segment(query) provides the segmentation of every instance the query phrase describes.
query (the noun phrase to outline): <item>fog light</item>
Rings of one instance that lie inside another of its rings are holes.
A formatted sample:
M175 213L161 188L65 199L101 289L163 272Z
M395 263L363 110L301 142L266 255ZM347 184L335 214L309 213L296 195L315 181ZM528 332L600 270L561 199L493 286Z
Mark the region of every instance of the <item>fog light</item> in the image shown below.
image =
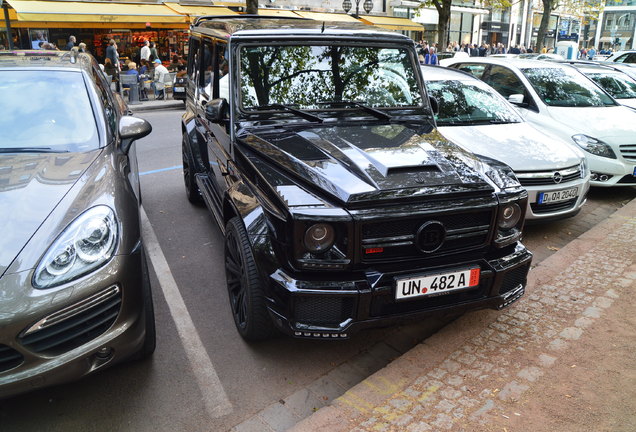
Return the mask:
M517 225L521 217L521 210L519 206L515 203L511 203L504 206L501 213L499 220L499 227L503 229L508 229L512 228Z

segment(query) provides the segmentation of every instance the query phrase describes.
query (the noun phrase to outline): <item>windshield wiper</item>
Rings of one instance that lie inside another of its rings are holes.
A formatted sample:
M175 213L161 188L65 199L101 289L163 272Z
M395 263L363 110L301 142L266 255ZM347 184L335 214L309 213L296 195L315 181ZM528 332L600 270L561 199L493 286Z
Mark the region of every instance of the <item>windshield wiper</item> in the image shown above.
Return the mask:
M325 120L318 116L302 110L297 109L287 105L281 104L270 104L268 105L261 105L255 108L258 110L279 109L283 109L296 115L307 120L321 123Z
M384 120L391 120L392 116L384 112L360 103L355 101L326 101L322 102L318 102L318 105L322 105L345 106L353 106L359 108L364 111L375 116L376 118Z
M65 153L70 152L67 150L53 149L49 147L18 147L14 148L0 148L0 153Z

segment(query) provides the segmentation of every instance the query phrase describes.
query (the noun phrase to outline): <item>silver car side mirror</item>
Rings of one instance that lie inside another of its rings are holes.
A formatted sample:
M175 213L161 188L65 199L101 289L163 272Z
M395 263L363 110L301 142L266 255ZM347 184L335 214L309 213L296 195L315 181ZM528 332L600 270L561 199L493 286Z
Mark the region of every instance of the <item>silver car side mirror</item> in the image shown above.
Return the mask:
M122 116L119 122L119 135L121 143L120 147L123 153L127 154L133 142L136 140L144 137L151 133L152 127L148 121L136 117L128 116Z

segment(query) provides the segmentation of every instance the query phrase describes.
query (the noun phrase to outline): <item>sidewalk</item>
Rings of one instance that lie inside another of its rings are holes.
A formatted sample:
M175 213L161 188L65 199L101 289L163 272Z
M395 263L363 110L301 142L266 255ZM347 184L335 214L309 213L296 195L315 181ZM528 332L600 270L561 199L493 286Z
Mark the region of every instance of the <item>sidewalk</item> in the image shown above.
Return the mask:
M147 101L141 101L137 104L129 104L128 107L134 114L140 112L154 110L177 109L181 110L185 110L185 106L183 102L184 101L172 99L171 97L168 99L160 100L156 100L153 98ZM128 98L126 97L124 99L128 104Z
M356 385L339 398L290 429L294 432L323 431L377 432L388 431L424 432L429 431L547 431L635 431L636 426L636 322L633 291L636 287L636 199L532 269L526 294L518 303L503 311L479 311L466 314L365 380Z

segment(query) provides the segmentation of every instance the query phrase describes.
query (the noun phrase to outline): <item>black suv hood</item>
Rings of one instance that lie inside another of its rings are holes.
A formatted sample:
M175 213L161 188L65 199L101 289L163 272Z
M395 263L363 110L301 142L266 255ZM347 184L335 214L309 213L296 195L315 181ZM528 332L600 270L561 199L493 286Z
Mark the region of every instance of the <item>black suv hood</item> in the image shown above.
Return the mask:
M294 127L257 130L252 130L238 139L255 151L253 158L263 157L275 161L277 166L287 170L286 174L305 183L310 187L316 187L344 202L393 199L421 195L434 195L475 191L492 192L495 188L487 181L483 171L484 165L473 155L449 142L431 126L412 126L401 124L377 125L347 125L334 126L324 125L294 130Z

